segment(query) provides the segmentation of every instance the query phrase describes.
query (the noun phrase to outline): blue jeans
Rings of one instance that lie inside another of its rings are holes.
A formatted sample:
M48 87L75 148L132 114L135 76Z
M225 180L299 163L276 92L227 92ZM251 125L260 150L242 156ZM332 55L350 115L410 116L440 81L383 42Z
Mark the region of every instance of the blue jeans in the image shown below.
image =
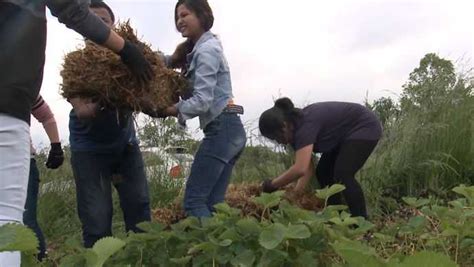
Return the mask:
M92 247L96 241L104 237L112 235L112 216L113 210L111 184L113 183L118 193L121 207L123 212L126 230L136 232L140 231L136 226L138 223L151 220L150 213L149 195L143 160L138 145L128 145L122 152L112 153L72 152L71 160L76 186L77 207L80 220L82 225L84 246L88 248Z
M191 168L191 172L186 184L184 203L185 212L188 216L203 217L211 217L214 205L224 201L225 195L233 168L236 162L244 148L246 143L246 134L240 118L237 114L229 113L222 113L205 127L204 132L205 136L200 145Z
M34 231L39 242L39 252L37 256L38 260L42 260L45 256L46 251L45 240L44 236L40 227L37 220L37 206L39 186L40 179L39 178L39 172L37 166L36 161L33 157L30 161L30 167L28 185L27 192L27 196L25 206L25 210L23 214L23 223Z

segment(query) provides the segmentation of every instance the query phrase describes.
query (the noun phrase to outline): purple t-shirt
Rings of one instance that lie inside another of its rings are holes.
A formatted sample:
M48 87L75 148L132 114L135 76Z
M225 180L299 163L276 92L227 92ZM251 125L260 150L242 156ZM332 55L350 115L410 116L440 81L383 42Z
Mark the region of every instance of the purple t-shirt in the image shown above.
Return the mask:
M332 150L345 140L376 140L380 139L382 132L382 127L380 122L373 112L360 104L344 102L320 102L309 105L302 110L303 115L295 124L293 149L298 150L310 144L314 144L313 152L328 152Z

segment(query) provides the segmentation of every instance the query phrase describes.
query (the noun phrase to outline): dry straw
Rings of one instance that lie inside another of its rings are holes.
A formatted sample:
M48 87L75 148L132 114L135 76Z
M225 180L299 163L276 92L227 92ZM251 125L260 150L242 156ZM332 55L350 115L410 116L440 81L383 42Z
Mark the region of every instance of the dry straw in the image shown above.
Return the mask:
M117 25L116 32L124 38L143 49L144 56L151 63L154 73L154 78L149 84L142 85L134 79L127 67L122 63L120 57L108 49L87 41L84 48L70 53L66 55L61 73L63 80L61 91L62 96L68 99L77 97L86 98L92 98L100 101L105 104L118 108L125 108L141 111L141 101L144 99L153 104L155 109L161 110L177 102L188 86L181 74L166 67L160 54L152 50L149 44L139 41L128 21Z
M241 209L242 216L251 216L260 219L263 209L253 202L252 198L261 194L261 186L258 184L231 184L226 192L225 201L230 207ZM321 210L324 204L322 200L318 199L313 192L295 192L293 186L284 187L285 193L283 198L292 204L300 208L307 210L317 211ZM153 217L155 221L168 225L175 223L180 220L185 218L185 214L181 204L182 199L178 198L168 207L160 208L153 210Z

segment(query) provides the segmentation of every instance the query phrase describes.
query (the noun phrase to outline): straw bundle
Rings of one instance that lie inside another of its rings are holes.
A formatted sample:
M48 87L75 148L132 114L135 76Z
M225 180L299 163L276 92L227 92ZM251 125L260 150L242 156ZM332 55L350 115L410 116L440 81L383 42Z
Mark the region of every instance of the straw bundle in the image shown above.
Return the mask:
M142 85L134 79L128 69L121 61L120 57L108 49L87 41L84 48L70 53L66 55L61 73L63 80L61 91L62 96L69 99L77 97L86 98L92 98L101 101L106 104L118 108L128 108L137 111L141 111L141 104L143 100L153 104L155 109L161 110L177 102L187 87L186 81L179 73L167 68L159 54L153 51L149 45L138 40L128 21L118 25L115 31L120 35L142 49L145 57L152 65L154 77L149 84Z

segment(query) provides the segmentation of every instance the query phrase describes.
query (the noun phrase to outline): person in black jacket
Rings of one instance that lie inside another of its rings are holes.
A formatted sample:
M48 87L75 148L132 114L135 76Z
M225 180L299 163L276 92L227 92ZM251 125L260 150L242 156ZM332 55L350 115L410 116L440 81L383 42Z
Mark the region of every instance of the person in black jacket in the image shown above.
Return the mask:
M89 9L89 0L0 0L0 226L8 223L17 222L21 223L25 201L29 169L30 151L29 126L32 105L36 99L41 86L45 59L46 37L46 7L62 23L89 39L110 49L118 54L134 76L142 82L146 82L152 78L152 68L138 48L112 31L94 14ZM6 266L20 266L20 253L0 253L0 262Z

